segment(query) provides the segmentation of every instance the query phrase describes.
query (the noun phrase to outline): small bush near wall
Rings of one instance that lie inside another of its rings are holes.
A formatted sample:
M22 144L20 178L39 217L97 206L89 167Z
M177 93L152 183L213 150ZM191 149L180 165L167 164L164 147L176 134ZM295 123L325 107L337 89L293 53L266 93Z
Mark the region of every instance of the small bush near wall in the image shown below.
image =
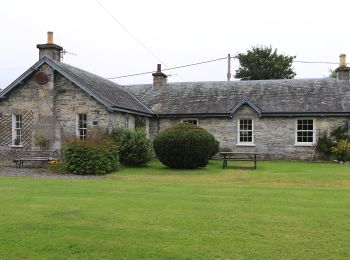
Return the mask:
M331 138L337 141L342 140L348 139L347 132L348 134L348 126L346 125L342 126L341 126L334 129L333 130L331 133Z
M334 142L331 137L328 136L327 132L325 132L318 138L315 149L319 152L321 158L324 159L328 160L331 158L332 154L332 149Z
M150 142L146 135L144 129L131 130L127 129L120 128L112 131L110 135L113 141L117 144L119 148L120 162L125 165L130 166L142 166L148 163L151 159L152 155Z
M341 126L332 130L331 134L329 135L325 131L318 139L315 148L319 153L322 159L330 160L333 155L339 162L346 161L350 160L350 147L349 140L347 135L348 131L348 126Z
M209 132L202 128L193 124L185 123L180 124L167 129L159 134L154 140L153 145L155 152L160 161L167 166L173 168L192 168L205 167L207 164L209 159L218 149L218 143L215 139Z
M119 162L118 151L116 145L111 142L107 141L88 141L72 140L74 141L69 141L64 145L63 152L66 170L72 173L82 175L101 175L106 174L118 169Z
M48 149L49 145L49 139L46 137L42 135L36 135L34 137L33 136L34 144L40 146L40 149L43 150Z
M350 144L348 140L346 139L341 140L337 141L334 147L332 147L332 150L336 157L337 157L338 161L342 161L349 160L350 158Z

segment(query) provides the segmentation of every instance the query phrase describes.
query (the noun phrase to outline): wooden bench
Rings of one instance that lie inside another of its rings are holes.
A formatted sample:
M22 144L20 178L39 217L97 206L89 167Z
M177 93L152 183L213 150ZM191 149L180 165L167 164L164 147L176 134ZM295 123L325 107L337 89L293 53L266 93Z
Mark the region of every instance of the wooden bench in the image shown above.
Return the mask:
M57 151L47 151L33 150L35 151L28 150L24 150L26 151L22 151L20 155L16 157L13 161L16 165L16 167L20 168L24 166L23 165L25 161L42 162L48 162L52 160L56 160L58 157Z
M257 155L260 153L254 152L220 152L221 157L222 155L223 164L223 168L227 168L227 162L230 161L253 161L254 163L254 169L258 168L257 167ZM240 157L235 157L238 156ZM242 157L243 156L245 157Z

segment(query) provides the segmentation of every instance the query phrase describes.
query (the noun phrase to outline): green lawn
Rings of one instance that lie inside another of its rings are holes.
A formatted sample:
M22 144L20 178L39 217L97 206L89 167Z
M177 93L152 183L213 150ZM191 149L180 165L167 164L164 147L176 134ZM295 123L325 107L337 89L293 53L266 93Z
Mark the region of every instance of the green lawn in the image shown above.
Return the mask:
M221 162L212 161L206 169L196 170L168 170L158 162L153 162L146 168L125 168L102 179L81 180L39 179L19 177L0 177L0 259L26 258L31 259L49 258L54 259L78 258L91 259L153 259L233 259L350 259L350 165L315 163L281 162L260 162L256 171L249 169L221 169ZM250 165L249 161L240 165Z

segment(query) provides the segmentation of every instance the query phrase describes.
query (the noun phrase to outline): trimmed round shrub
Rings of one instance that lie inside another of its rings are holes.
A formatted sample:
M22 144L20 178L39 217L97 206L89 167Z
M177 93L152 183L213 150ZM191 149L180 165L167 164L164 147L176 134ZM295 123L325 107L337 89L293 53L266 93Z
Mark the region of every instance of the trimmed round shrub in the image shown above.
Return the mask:
M66 143L63 148L64 162L66 170L74 174L83 175L100 175L107 174L113 171L118 169L119 164L119 160L118 153L116 145L106 141L100 142L92 142L86 141L74 140Z
M152 155L150 142L146 135L145 131L142 129L133 130L125 129L120 128L115 130L110 134L114 142L119 146L119 150L120 162L125 165L130 166L142 166L148 163L151 159Z
M189 168L189 169L201 167L205 167L208 163L208 161L211 157L218 149L218 143L210 133L204 129L196 125L188 123L182 123L167 129L156 136L153 142L153 147L156 154L160 161L165 165L171 168Z
M209 156L209 160L210 159L216 155L219 151L219 144L220 144L215 138L214 141L212 145L211 152Z

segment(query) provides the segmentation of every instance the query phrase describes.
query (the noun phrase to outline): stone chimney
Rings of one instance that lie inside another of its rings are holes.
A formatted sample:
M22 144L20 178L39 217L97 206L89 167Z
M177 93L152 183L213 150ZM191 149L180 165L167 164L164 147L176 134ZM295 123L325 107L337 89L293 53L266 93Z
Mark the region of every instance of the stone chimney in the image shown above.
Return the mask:
M153 78L153 85L156 86L165 86L167 82L167 75L162 72L161 69L161 64L157 64L157 70L156 72L152 74Z
M340 57L339 66L336 70L335 70L337 78L337 80L349 80L349 77L350 67L347 67L346 59L346 55L344 54L340 54L339 59Z
M56 61L61 61L61 54L63 50L63 48L62 47L58 45L53 43L53 32L48 32L47 35L47 43L45 44L38 44L37 47L39 50L39 59L43 58L45 56L50 58Z

